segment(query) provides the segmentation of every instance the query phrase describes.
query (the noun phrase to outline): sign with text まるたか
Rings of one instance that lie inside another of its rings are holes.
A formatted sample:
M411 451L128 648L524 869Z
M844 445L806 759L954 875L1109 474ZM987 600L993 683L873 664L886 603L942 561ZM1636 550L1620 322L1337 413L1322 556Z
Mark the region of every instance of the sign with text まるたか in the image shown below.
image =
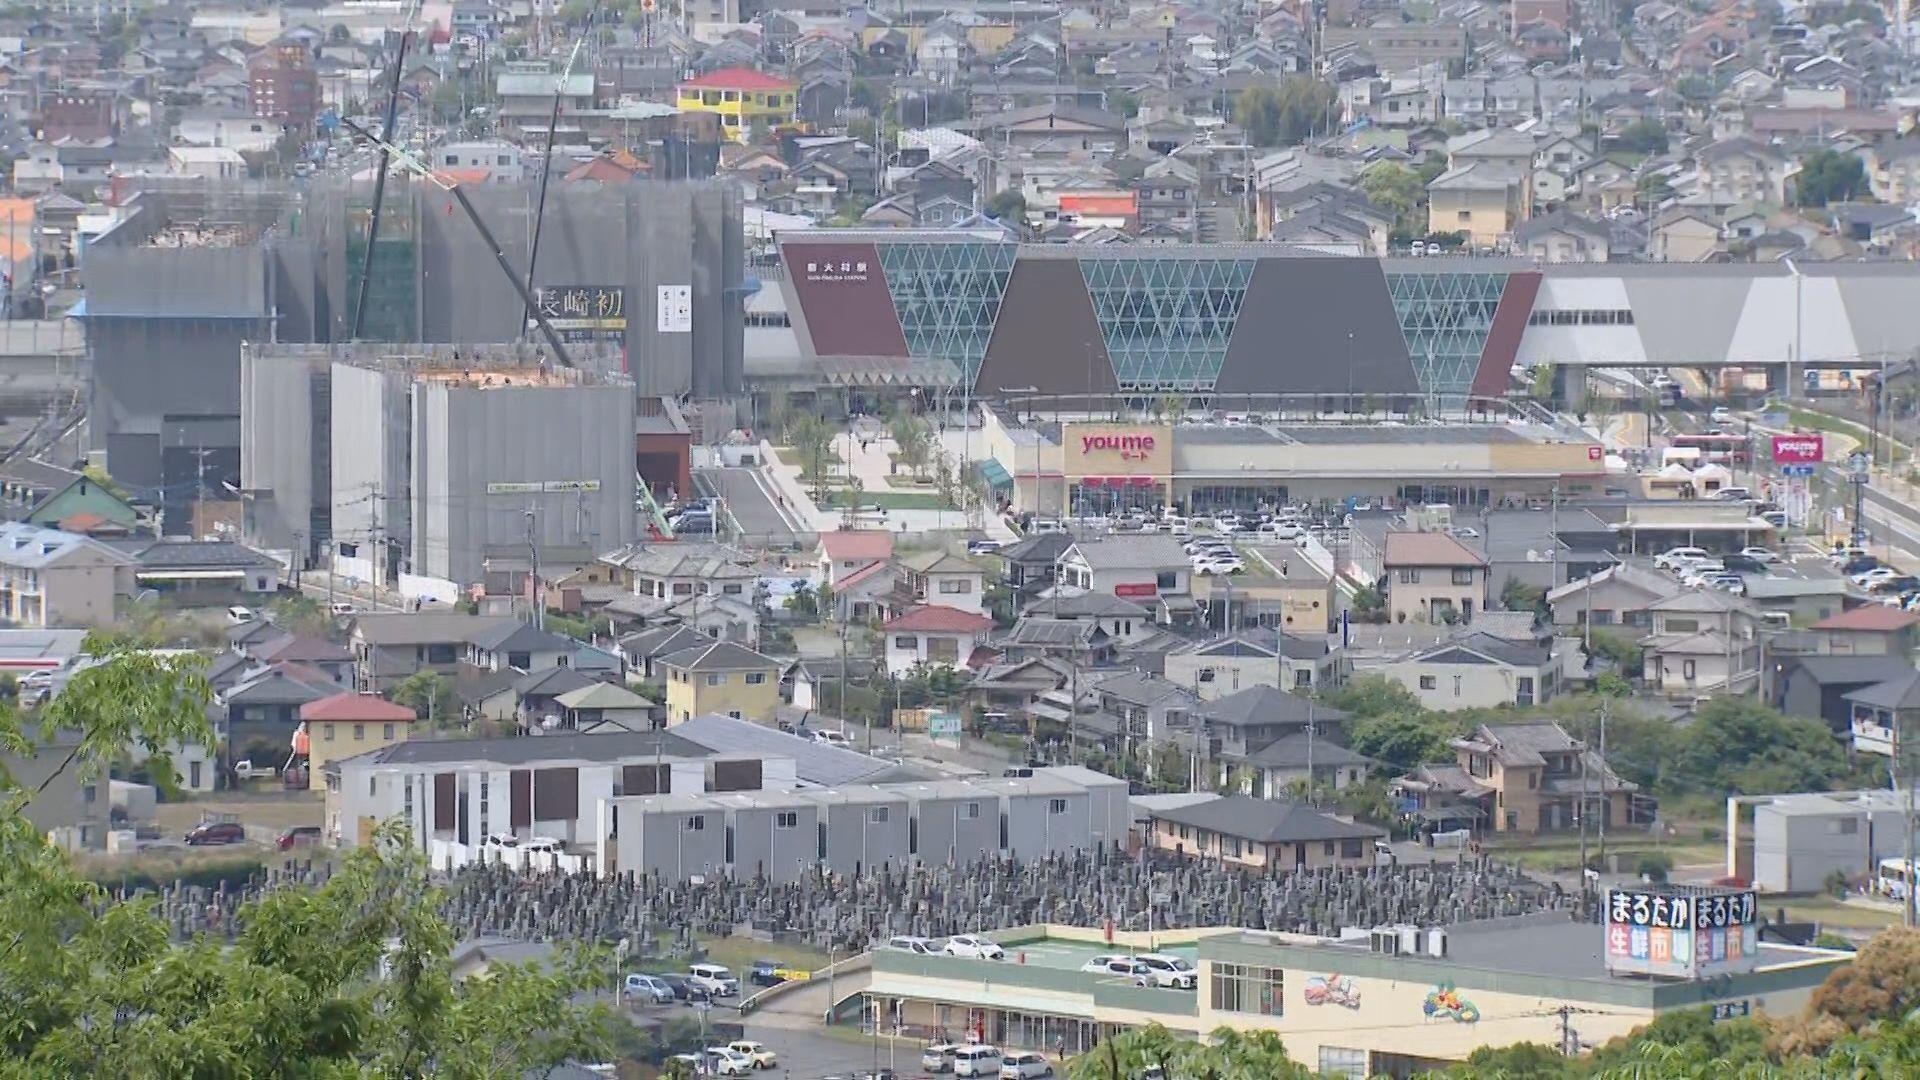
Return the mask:
M1606 965L1609 971L1686 978L1752 970L1757 956L1758 899L1754 891L1642 888L1627 888L1608 891L1604 924Z

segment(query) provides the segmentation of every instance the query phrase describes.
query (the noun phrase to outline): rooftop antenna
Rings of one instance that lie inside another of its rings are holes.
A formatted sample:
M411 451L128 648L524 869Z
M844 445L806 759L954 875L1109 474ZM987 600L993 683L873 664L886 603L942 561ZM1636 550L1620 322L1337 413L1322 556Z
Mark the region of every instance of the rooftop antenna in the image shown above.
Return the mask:
M551 170L551 161L564 95L585 42L592 32L592 22L598 4L588 12L585 30L575 42L566 64L556 82L544 152L529 252L528 280L531 285L536 270L544 219L544 211ZM530 306L527 316L531 317L533 313ZM523 318L523 335L526 328Z
M363 328L372 266L378 237L388 169L390 164L388 146L396 133L398 95L408 48L419 9L419 0L411 0L397 49L389 86L389 96L384 117L384 135L381 143L368 230L366 251L363 258L350 340L359 341Z
M527 281L514 271L500 244L479 214L461 185L444 180L412 154L377 137L352 121L343 118L342 123L350 130L373 141L402 166L427 182L452 195L492 253L502 271L515 288L562 365L571 368L575 366L560 337L534 303Z

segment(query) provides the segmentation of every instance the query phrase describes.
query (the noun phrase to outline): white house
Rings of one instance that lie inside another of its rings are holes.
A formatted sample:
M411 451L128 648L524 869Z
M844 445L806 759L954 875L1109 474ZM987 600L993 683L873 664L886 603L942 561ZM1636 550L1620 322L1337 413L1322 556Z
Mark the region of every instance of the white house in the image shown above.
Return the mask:
M231 148L216 146L173 146L168 150L168 171L174 175L192 177L209 181L227 181L247 178L247 166L239 152Z
M961 557L937 550L912 556L899 560L913 597L922 603L933 604L976 613L984 613L985 570Z
M886 663L890 674L900 675L920 665L961 667L967 664L975 649L984 644L992 624L989 618L977 612L938 605L922 605L908 609L882 625L886 648Z

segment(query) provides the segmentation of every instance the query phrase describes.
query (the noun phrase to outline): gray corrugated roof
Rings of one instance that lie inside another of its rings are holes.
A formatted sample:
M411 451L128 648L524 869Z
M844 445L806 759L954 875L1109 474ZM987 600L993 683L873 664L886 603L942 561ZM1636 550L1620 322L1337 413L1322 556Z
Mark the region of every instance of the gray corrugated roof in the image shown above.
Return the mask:
M505 738L439 740L416 739L398 743L354 760L371 759L373 763L400 765L461 764L471 762L524 766L547 762L584 761L604 764L659 755L678 758L703 758L709 748L681 737L676 731L592 735L575 733Z
M1188 560L1179 540L1172 536L1149 534L1133 536L1113 536L1100 540L1079 540L1072 546L1091 569L1157 569L1187 565Z
M1386 837L1385 831L1373 826L1343 821L1296 803L1234 795L1190 806L1154 811L1151 817L1261 843L1377 838Z
M793 759L797 776L805 783L828 787L852 784L928 779L922 771L850 750L829 746L749 721L711 713L686 720L672 729L673 734L682 740L715 753L744 752Z

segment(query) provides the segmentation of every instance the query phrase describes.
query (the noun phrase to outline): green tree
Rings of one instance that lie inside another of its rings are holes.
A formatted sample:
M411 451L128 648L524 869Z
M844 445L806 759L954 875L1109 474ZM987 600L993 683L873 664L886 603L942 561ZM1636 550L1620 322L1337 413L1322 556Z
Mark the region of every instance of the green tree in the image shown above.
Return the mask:
M421 671L408 676L393 687L388 696L395 703L414 710L422 721L430 719L439 724L446 724L457 718L459 711L458 701L451 684L446 678L432 671Z
M1620 149L1633 153L1649 155L1664 153L1668 148L1668 134L1664 126L1657 121L1643 118L1626 125L1615 138L1614 142Z
M1500 595L1500 601L1503 609L1508 611L1527 612L1539 611L1543 608L1546 590L1540 586L1532 585L1515 578L1508 577L1503 584Z
M1027 205L1024 195L1020 190L1011 188L1002 191L988 200L985 207L986 215L996 220L1024 226L1026 219Z
M1425 185L1418 173L1404 164L1390 161L1379 161L1367 167L1359 176L1359 186L1373 204L1394 214L1396 219L1396 228L1410 233L1423 226L1416 213L1424 202Z
M325 636L333 630L332 616L319 601L304 594L295 593L278 596L267 605L267 613L272 622L283 629L293 633L310 636Z
M1828 790L1849 772L1845 757L1824 721L1788 716L1747 698L1720 696L1700 710L1692 721L1677 730L1670 752L1669 785L1718 796L1789 791Z
M839 464L839 453L836 447L837 428L819 415L809 412L794 414L788 421L784 437L787 444L793 448L804 477L810 481L812 488L811 493L814 503L823 503L826 497L828 482L834 467Z
M154 905L144 900L117 901L80 875L65 853L43 841L25 814L62 773L91 781L134 745L152 752L148 767L171 774L166 747L212 741L206 710L212 696L198 656L155 656L119 639L92 636L85 648L101 662L76 674L34 725L10 708L0 712L0 748L22 757L45 751L54 730L78 735L44 781L29 788L0 773L0 1041L8 1075L128 1077L513 1077L576 1057L599 1057L608 1042L612 1014L571 1004L607 968L587 954L569 954L549 969L496 965L485 978L454 983L449 958L455 930L441 919L423 859L393 826L347 856L338 872L321 888L283 888L241 905L238 938L230 943L202 938L176 944Z
M916 477L922 476L937 447L935 436L927 422L912 413L911 409L899 408L894 410L889 423L889 432L896 444L895 463L908 470Z
M1418 698L1401 684L1379 675L1361 675L1352 679L1326 696L1327 703L1348 713L1356 719L1366 719L1385 715L1418 712L1421 708Z
M1254 145L1266 147L1295 145L1302 142L1327 122L1336 95L1332 86L1309 76L1296 75L1287 77L1274 85L1253 85L1242 91L1234 103L1233 115Z
M1822 148L1802 158L1800 171L1795 179L1796 204L1805 207L1817 207L1856 199L1868 190L1863 161L1858 155Z

